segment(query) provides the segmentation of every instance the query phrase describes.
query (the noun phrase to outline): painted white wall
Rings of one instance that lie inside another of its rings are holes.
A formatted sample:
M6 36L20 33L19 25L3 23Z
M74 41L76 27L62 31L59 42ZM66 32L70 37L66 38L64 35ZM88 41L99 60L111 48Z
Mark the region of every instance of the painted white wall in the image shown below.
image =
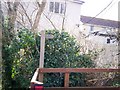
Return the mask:
M76 27L78 31L78 26L77 28L76 24L80 24L81 7L81 4L71 2L66 0L49 0L48 1L47 3L44 11L45 15L47 15L47 16L53 23L58 30L61 30L62 28L62 24L64 15L63 14L53 13L49 12L49 4L51 1L54 2L58 2L65 3L65 1L66 1L66 6L65 21L65 26L64 24L65 31L69 32L70 33L78 34L76 30ZM49 21L43 14L40 21L39 29L42 30L54 29L52 25Z
M106 32L106 35L108 31L109 32L112 34L116 34L117 33L117 29L112 28L112 30L110 27L106 27L106 28L103 26L95 26L95 24L92 31L90 31L90 26L93 26L89 24L85 24L87 25L84 25L81 31L83 32L83 35L84 33L87 37L88 35L90 36L86 38L88 39L87 40L93 41L91 42L96 43L100 45L104 45L107 44L107 40L109 37L102 36L91 34L92 33L98 31L100 32L98 33L105 34ZM118 43L116 42L112 42L116 40L110 40L111 44L110 42L111 45L116 44Z
M100 51L98 56L95 60L94 59L96 66L96 67L101 68L118 68L118 54L117 56L118 52L118 42L113 43L111 42L115 40L113 40L109 41L112 43L107 44L107 38L108 38L110 37L106 37L97 35L96 36L92 34L90 34L90 26L92 26L87 24L85 25L84 25L80 31L87 36L88 35L90 36L86 38L81 38L81 40L80 40L83 45L84 49L87 51L85 51L87 54L88 50L94 50L94 49L98 51L100 50L101 51L103 48L103 51L101 52ZM103 33L103 34L107 32L105 31L110 31L110 27L104 28L101 26L94 26L94 28L92 32L98 31L102 31L99 33ZM111 29L111 33L117 33L117 30L119 29Z
M62 20L63 20L63 15L57 13L49 12L49 4L50 2L61 2L61 3L65 3L65 1L64 0L47 0L46 6L44 11L44 14L43 13L41 19L40 19L40 26L39 27L40 30L51 30L51 29L54 29L54 28L50 22L45 16L46 15L52 22L57 29L61 29L62 28ZM44 15L44 14L46 14Z

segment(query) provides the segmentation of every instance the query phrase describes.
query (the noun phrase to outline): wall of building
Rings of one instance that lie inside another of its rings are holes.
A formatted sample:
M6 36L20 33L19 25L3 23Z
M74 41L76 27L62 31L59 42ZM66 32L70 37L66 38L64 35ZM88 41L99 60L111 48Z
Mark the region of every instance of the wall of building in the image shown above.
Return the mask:
M89 50L94 50L98 51L98 55L96 59L94 59L96 66L96 67L101 68L117 68L118 66L118 42L115 42L113 43L114 40L111 40L110 43L107 43L107 38L110 38L108 37L96 35L91 34L91 32L96 31L100 31L100 30L104 32L102 32L104 35L105 31L109 30L107 31L109 31L110 27L106 28L101 26L98 26L94 27L92 31L91 30L90 26L92 25L84 25L82 30L79 31L81 32L80 39L80 44L82 44L84 50L82 50L86 53L88 53ZM115 31L112 33L116 33L117 31L117 29L111 29L111 31ZM84 35L86 36L82 36L82 34ZM87 36L89 37L86 37Z
M116 39L110 40L110 43L107 43L107 39L111 39L110 38L109 36L101 36L93 34L91 33L99 31L98 32L101 34L108 34L108 32L111 32L109 33L113 35L117 34L117 29L115 28L107 27L103 26L99 26L87 24L85 24L82 29L81 32L87 36L88 36L87 39L92 41L100 45L101 45L105 44L103 45L108 44L116 44L118 43L114 40ZM91 26L93 26L92 30L91 27Z
M65 4L65 0L56 0L58 1L54 0L48 0L48 3L47 3L44 11L45 15L42 15L39 27L41 31L42 30L54 29L53 25L50 23L50 21L44 16L46 15L51 21L58 30L61 30L62 28L63 19L65 16L65 20L64 23L65 21L64 27L65 31L66 31L73 35L78 36L78 32L76 32L80 30L78 30L80 22L81 8L81 4L74 3L72 2L66 1L66 13L64 14L66 15L57 13L49 12L49 3L52 2L59 2Z

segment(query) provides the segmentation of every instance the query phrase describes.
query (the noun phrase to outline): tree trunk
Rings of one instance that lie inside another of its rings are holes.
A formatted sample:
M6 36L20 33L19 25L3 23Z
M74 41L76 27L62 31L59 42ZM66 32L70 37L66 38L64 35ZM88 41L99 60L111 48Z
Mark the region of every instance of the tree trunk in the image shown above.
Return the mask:
M38 31L36 30L39 24L40 20L40 18L44 10L46 4L46 0L43 0L41 4L38 2L37 3L37 4L39 8L36 15L32 28L32 31L34 32Z
M16 0L14 3L12 2L7 2L8 8L8 30L10 33L10 37L9 35L10 40L14 37L15 31L14 32L16 18L17 16L17 10L20 3L18 0ZM13 4L13 6L11 5Z

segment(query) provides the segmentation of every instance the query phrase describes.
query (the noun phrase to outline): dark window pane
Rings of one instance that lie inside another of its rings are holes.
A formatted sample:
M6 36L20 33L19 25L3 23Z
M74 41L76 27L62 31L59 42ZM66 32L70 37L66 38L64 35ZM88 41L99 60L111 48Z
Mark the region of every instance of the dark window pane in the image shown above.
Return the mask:
M57 2L55 2L55 13L59 13L59 3Z
M110 43L110 39L107 39L107 43Z
M66 5L62 4L61 5L60 13L63 14L65 11L65 6Z
M52 12L53 12L54 8L54 2L50 2L49 11Z

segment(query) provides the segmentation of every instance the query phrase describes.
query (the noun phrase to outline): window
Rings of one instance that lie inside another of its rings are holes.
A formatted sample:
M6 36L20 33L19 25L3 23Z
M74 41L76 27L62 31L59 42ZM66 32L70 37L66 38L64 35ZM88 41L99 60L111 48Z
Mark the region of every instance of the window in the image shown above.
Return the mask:
M56 2L55 3L55 13L59 13L59 7L60 3Z
M111 43L110 42L110 39L107 39L107 44Z
M95 26L90 26L90 31L93 31L94 27Z
M50 12L53 12L54 8L54 2L50 2L49 9Z
M50 2L49 9L50 13L51 12L57 13L64 14L65 10L65 4L57 2Z

